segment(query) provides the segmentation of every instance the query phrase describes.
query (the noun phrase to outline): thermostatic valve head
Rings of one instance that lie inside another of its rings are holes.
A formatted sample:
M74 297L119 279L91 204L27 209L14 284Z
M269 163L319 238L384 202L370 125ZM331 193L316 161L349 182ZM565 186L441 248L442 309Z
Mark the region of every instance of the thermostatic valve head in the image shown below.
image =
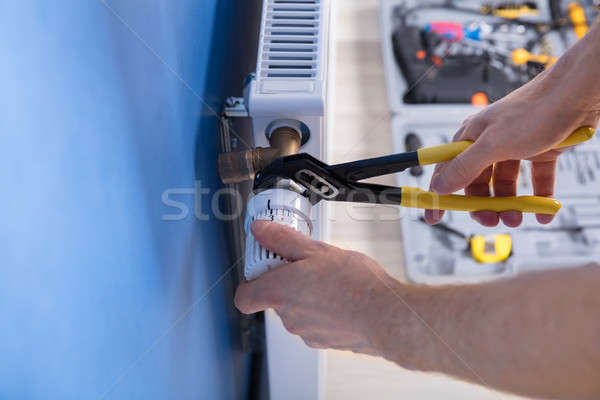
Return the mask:
M255 279L267 271L278 267L287 262L282 256L266 249L257 242L251 232L251 225L256 220L264 220L276 222L290 227L307 236L311 237L313 226L310 217L312 207L309 201L297 192L285 189L270 189L258 193L250 200L247 206L244 226L246 235L244 275L247 280Z

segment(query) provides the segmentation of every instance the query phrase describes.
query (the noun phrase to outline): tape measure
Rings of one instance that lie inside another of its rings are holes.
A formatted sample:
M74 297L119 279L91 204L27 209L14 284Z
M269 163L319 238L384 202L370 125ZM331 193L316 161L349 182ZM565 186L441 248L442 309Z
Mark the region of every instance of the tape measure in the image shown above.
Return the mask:
M476 235L469 236L462 232L442 222L429 227L444 232L449 235L457 237L462 239L466 245L464 248L456 249L464 252L470 252L473 259L480 263L498 263L506 261L512 253L512 237L508 234ZM419 220L426 224L425 220L422 216Z
M485 235L487 236L478 235L472 236L469 240L472 258L481 263L498 263L507 260L512 251L512 237L508 234L497 234L493 235Z

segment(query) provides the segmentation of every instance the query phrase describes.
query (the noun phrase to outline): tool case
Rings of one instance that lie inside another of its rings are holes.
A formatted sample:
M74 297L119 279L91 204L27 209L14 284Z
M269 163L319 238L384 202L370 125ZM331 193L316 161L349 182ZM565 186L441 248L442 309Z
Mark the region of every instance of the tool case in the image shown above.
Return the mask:
M447 211L440 226L432 227L422 221L423 210L399 208L403 237L402 252L406 273L409 280L416 283L439 284L480 281L514 275L526 271L579 265L600 260L600 138L597 133L590 141L567 151L558 160L555 196L563 206L553 222L547 225L539 225L533 214L524 214L523 224L518 228L509 228L501 224L493 228L484 227L472 220L467 212ZM381 33L388 100L392 116L392 134L395 154L411 150L411 146L427 147L449 142L464 118L481 110L473 105L444 102L421 104L406 99L407 80L395 52L394 35L396 31L394 9L405 0L380 0ZM511 255L503 262L485 263L476 261L470 251L467 238L475 235L488 236L508 233L512 241ZM422 166L419 171L397 174L397 185L428 188L434 166ZM462 15L454 11L429 10L414 17L423 18L422 22L452 19L459 22L473 19L473 15ZM532 195L529 161L521 164L517 195ZM550 11L546 1L538 1L539 14L530 19L548 20ZM558 37L554 44L554 51L559 54L565 50Z

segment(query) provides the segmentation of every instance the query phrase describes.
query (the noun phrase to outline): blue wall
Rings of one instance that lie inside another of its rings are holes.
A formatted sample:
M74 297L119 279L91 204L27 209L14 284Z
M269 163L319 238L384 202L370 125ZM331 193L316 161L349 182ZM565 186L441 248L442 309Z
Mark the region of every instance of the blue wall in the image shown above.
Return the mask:
M161 216L175 211L161 203L162 192L170 188L193 188L196 180L213 191L220 187L215 167L218 139L218 121L210 108L219 110L224 96L240 93L241 78L248 71L234 70L234 59L245 60L231 27L237 18L250 24L259 2L251 0L126 0L76 0L56 2L14 1L0 2L0 180L2 186L0 234L0 398L38 399L131 398L191 398L224 399L244 397L248 383L248 358L236 348L235 314L230 307L232 284L228 276L212 287L232 263L224 224L213 217L203 222L193 217L193 195L177 198L191 206L190 215L182 221L164 221ZM203 201L204 213L210 213L209 202ZM246 36L243 43L255 40Z

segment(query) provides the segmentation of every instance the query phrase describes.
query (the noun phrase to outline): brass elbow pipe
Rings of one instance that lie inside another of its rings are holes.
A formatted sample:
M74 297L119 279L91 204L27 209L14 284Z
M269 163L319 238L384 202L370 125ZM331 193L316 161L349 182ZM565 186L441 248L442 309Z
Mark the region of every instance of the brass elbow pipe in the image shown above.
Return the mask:
M260 147L239 152L221 153L218 158L218 164L219 172L222 182L226 184L234 183L238 183L249 180L254 179L256 172L260 171L270 163L277 158L298 153L301 145L301 134L291 127L284 126L274 129L269 137L269 141L270 147L265 148Z

